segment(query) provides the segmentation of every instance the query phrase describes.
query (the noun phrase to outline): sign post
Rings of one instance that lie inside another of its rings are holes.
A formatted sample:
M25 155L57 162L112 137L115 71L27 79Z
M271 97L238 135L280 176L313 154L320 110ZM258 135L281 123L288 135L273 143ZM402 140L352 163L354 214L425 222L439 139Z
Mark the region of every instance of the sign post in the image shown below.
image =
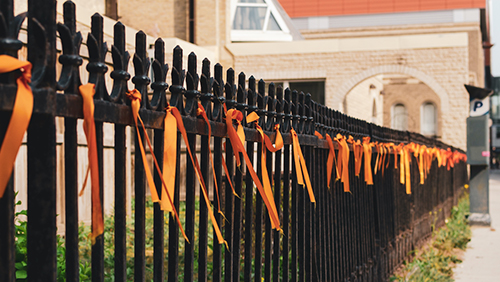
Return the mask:
M492 90L466 85L465 86L470 96L470 115L467 119L467 159L470 166L470 209L471 213L468 219L470 224L491 226L491 218L489 212L489 169L490 157L489 134L489 97L493 92Z

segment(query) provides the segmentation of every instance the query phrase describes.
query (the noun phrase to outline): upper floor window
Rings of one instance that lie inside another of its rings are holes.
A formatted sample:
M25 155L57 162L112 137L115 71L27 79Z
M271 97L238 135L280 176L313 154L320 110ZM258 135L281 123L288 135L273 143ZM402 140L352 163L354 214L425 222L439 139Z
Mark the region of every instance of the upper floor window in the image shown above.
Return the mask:
M432 103L428 102L423 104L421 110L421 133L424 135L436 135L437 133L437 113L436 106Z
M320 104L325 105L325 81L323 80L315 81L311 80L311 81L306 80L304 81L273 81L276 87L279 85L283 87L283 89L290 88L291 91L296 90L305 94L311 94L311 99L316 102ZM270 84L266 83L266 92Z
M398 130L408 130L408 116L406 107L402 104L397 104L393 106L391 116L391 128Z
M377 108L376 101L377 100L373 99L372 112L372 123L375 123L376 124L378 120L377 117Z
M292 39L289 28L281 16L274 2L276 0L231 0L231 20L232 24L231 37L232 42L243 41L291 41Z

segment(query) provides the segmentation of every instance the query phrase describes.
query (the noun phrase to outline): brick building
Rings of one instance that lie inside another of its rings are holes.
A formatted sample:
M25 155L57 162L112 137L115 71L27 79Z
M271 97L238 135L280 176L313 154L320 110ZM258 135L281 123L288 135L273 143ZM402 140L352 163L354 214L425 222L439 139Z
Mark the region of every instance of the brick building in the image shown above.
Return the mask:
M143 30L150 36L151 44L156 36L166 38L168 51L179 43L188 52L194 49L201 59L206 56L214 62L219 62L226 68L232 67L247 74L312 94L315 100L354 116L386 126L435 136L446 142L465 149L465 121L468 111L468 95L462 84L484 87L484 60L481 28L485 25L484 9L486 4L484 0L453 1L449 0L424 1L396 0L329 1L315 0L177 0L156 1L136 0L76 0L77 5L91 8L123 22L126 26Z

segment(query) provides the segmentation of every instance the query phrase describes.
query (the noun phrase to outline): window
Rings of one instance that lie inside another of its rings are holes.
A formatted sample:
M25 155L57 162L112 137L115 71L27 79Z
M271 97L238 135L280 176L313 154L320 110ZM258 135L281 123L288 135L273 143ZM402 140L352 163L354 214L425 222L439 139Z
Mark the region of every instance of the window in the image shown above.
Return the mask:
M274 0L231 0L231 6L232 24L231 39L233 42L238 41L291 41L292 39L289 28L276 8Z
M421 112L421 133L424 135L436 135L437 133L437 113L435 105L432 103L425 103L422 105Z
M408 116L406 108L403 104L397 104L392 108L391 121L391 126L393 129L400 130L407 130L408 128L408 124L407 119L408 121Z
M377 117L377 113L376 100L374 99L373 98L372 114L372 123L375 123L376 124L378 120Z
M325 104L325 86L324 81L306 81L304 82L289 82L289 87L291 90L295 90L304 92L305 94L310 93L311 95L311 99L316 102L323 105Z
M290 90L297 90L299 93L302 92L311 94L311 99L316 102L323 105L325 104L325 81L273 81L276 87L279 85L283 87L283 89L290 88ZM266 93L267 93L270 82L266 84Z

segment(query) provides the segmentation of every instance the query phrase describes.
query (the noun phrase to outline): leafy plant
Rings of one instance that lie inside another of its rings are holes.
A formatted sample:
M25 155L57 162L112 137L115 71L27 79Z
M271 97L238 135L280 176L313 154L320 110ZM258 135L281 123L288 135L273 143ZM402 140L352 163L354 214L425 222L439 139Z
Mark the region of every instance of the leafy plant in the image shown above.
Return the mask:
M413 261L409 262L405 261L403 270L391 277L390 281L444 281L442 282L452 281L453 269L454 265L462 262L457 257L455 253L456 249L465 250L468 243L471 237L471 231L467 221L466 216L469 212L469 198L467 194L459 202L457 206L453 207L450 218L446 220L446 225L438 230L434 230L435 222L431 223L434 231L431 241L427 247L419 251L415 251Z

